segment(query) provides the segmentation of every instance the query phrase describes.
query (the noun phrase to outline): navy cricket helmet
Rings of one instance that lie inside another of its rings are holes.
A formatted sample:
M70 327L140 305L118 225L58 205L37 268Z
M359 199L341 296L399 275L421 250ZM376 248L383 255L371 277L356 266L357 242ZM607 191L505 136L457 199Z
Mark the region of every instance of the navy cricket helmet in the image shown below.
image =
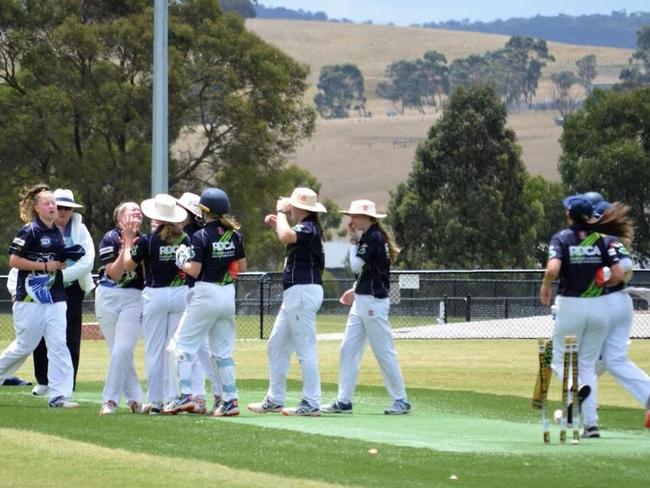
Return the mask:
M207 189L202 192L198 206L203 210L217 215L223 215L229 213L230 209L230 201L228 196L222 189L212 187Z
M584 192L583 196L588 199L593 207L594 207L599 203L604 201L604 198L601 193L594 191L590 191L585 193Z

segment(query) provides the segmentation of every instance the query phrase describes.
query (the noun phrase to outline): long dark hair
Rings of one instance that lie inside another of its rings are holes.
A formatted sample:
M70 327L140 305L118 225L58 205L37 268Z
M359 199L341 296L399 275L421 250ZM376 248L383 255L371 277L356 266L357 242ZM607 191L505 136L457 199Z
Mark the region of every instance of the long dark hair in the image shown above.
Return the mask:
M597 232L618 237L619 239L627 249L631 249L632 244L634 237L634 221L628 216L632 208L620 202L615 202L608 208L607 208L600 219L592 223L590 227Z
M388 247L389 255L389 260L392 265L395 262L401 250L397 245L392 237L376 218L371 217L372 223L377 226L378 229L383 236Z
M19 206L20 217L23 222L28 223L32 221L36 215L35 206L37 204L40 193L46 191L50 191L50 187L44 183L40 183L31 187L24 187L20 195L21 199Z

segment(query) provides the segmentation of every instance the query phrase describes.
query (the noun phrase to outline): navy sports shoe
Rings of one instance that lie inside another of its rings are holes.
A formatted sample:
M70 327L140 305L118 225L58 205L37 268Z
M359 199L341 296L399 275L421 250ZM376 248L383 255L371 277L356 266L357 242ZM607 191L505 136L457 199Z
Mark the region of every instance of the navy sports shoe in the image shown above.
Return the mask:
M402 415L410 413L411 409L411 404L402 399L398 399L393 402L393 404L387 409L383 412L387 415Z
M194 403L190 394L185 394L181 395L164 406L162 413L166 415L175 415L181 412L190 411L194 410Z
M248 404L247 409L255 413L279 413L283 410L284 406L280 404L275 403L265 396L263 402L257 403L252 403Z
M298 405L297 407L290 408L286 408L282 409L282 414L286 416L320 416L320 411L319 407L311 406L307 401L303 399Z
M595 426L585 427L585 428L582 435L583 438L600 438L600 436L599 427L594 425Z
M238 416L240 413L238 406L238 402L236 398L228 401L222 401L212 415L216 417L221 417Z
M578 396L579 402L579 409L581 409L583 403L589 395L591 391L590 385L584 385L579 388ZM573 422L573 402L571 402L567 408L567 424L572 426Z
M328 414L335 414L342 413L351 414L353 409L352 408L352 403L346 403L335 400L330 403L320 406L320 412Z

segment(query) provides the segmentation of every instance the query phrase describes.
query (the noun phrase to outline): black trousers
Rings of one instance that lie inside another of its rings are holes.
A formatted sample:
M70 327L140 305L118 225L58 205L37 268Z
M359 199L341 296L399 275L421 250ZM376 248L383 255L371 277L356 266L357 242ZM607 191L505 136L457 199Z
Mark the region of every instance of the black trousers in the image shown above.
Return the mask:
M66 333L66 342L70 353L74 371L74 380L73 384L76 388L76 381L79 363L81 338L82 320L82 309L85 293L80 287L77 280L65 289L67 294ZM48 370L47 347L43 337L38 346L33 352L33 358L35 375L37 383L43 385L48 385Z

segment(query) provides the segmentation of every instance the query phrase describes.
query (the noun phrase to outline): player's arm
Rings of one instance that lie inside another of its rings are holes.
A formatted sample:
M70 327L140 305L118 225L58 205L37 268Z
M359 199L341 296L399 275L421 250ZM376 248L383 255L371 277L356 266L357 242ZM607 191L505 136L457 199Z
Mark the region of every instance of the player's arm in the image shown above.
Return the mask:
M550 306L551 298L551 284L556 280L559 275L561 267L561 259L557 258L552 258L548 260L542 283L540 290L540 301L543 305Z
M289 209L289 201L285 198L281 198L277 201L276 208L275 230L279 240L285 245L296 243L298 239L297 234L291 227L288 221L287 213Z

